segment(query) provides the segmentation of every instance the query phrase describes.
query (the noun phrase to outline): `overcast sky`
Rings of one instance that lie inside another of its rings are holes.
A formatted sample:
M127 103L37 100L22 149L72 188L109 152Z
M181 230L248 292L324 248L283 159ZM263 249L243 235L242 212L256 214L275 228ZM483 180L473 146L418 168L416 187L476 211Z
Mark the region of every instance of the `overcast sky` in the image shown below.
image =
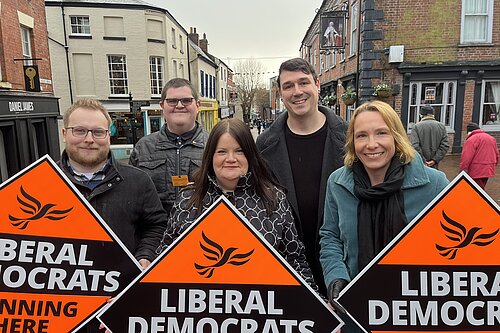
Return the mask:
M205 32L209 43L208 52L221 59L234 70L234 66L240 58L254 58L263 63L269 73L265 78L277 75L280 63L289 58L299 56L300 44L318 9L323 0L182 0L144 0L150 3L166 8L184 28L189 33L190 27L196 27L201 39Z

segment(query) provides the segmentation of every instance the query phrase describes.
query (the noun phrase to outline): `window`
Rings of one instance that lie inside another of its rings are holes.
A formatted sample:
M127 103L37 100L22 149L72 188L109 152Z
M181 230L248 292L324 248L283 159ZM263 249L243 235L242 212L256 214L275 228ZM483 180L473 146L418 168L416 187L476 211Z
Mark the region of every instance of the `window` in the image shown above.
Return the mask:
M45 121L42 119L35 119L30 121L29 132L31 148L32 148L31 154L32 159L34 160L38 159L44 155L49 153L48 141L48 137L46 125Z
M160 96L163 86L163 82L164 74L163 70L164 66L162 57L150 57L150 68L151 90L151 96Z
M90 35L90 25L89 16L70 16L71 32L73 34L77 34Z
M210 83L209 80L209 76L206 72L205 74L205 91L204 95L205 97L209 97L209 87Z
M205 80L205 75L203 70L200 70L200 91L201 97L204 97L205 95L205 83L204 78Z
M358 3L354 2L351 7L350 29L350 41L349 43L350 55L355 55L357 51L357 29L358 13L358 9L357 4Z
M495 81L483 81L482 88L482 101L480 117L480 125L487 126L495 126L500 127L500 81L499 80Z
M461 38L461 44L478 43L492 43L493 6L493 0L462 0Z
M128 95L128 83L126 63L126 55L108 55L108 69L110 88L110 95Z
M211 76L212 83L211 98L216 98L216 90L217 92L216 83L216 78L215 76Z
M179 48L181 53L185 52L184 51L184 49L183 45L184 47L183 36L181 35L179 35Z
M412 129L414 124L419 123L419 115L420 107L424 105L429 105L435 108L435 118L449 128L454 128L455 105L456 95L456 82L452 81L442 81L440 82L410 82L410 89L409 110L407 126L408 130Z
M31 59L32 58L31 39L31 31L28 27L21 26L21 40L22 44L23 58L27 59ZM28 61L24 61L24 65L31 65L34 63L30 60Z
M176 45L176 31L173 27L171 30L172 46L174 48L178 47Z

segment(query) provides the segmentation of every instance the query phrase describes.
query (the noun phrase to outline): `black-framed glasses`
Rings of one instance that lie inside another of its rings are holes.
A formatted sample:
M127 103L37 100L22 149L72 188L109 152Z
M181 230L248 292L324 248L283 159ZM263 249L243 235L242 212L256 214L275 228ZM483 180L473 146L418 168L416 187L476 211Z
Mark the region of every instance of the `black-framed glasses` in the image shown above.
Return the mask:
M179 101L180 101L183 106L187 106L191 105L194 99L195 98L191 97L189 98L166 98L165 101L168 105L173 107L177 106Z
M107 137L108 131L107 129L100 128L92 129L88 129L84 127L68 127L65 129L70 129L72 132L73 136L79 138L83 138L87 136L88 132L92 132L91 133L94 139L103 139Z

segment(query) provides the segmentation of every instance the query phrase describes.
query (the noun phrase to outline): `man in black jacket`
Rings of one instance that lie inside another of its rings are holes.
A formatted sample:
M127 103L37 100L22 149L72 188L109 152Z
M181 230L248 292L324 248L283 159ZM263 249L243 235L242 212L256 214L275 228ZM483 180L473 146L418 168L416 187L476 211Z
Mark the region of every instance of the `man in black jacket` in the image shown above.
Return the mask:
M135 257L143 268L147 267L156 256L155 251L159 245L166 227L167 215L163 209L152 180L145 172L132 166L121 164L116 161L110 151L110 145L109 128L111 121L109 114L100 102L93 100L79 100L68 109L63 116L64 127L61 132L66 147L58 164L68 177ZM94 320L79 332L98 332L98 322Z
M297 230L305 246L307 259L321 293L326 295L326 289L319 258L319 228L322 222L327 179L332 172L343 165L343 149L345 141L346 123L331 110L325 107L318 106L320 83L314 68L306 61L300 58L289 59L280 65L278 82L278 90L287 110L275 120L270 128L262 133L257 139L257 146L270 165L280 184L287 188L287 197L293 210Z

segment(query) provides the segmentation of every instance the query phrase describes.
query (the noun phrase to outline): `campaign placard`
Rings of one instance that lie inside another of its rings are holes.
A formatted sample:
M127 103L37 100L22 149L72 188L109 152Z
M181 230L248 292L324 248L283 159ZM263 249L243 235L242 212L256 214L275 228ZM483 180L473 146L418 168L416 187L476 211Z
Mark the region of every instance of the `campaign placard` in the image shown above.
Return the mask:
M500 332L500 218L498 205L465 173L460 173L436 199L432 202L341 292L338 302L345 308L354 321L367 332Z
M146 333L160 332L171 333L177 332L190 333L206 332L275 333L308 333L315 332L328 333L337 331L342 324L339 318L248 221L237 210L225 197L221 197L137 278L115 300L98 318L113 332Z
M116 295L140 273L140 266L119 240L57 166L50 157L45 156L23 170L0 186L0 273L0 332L27 332L46 333L75 331L95 316L106 304L109 298Z

